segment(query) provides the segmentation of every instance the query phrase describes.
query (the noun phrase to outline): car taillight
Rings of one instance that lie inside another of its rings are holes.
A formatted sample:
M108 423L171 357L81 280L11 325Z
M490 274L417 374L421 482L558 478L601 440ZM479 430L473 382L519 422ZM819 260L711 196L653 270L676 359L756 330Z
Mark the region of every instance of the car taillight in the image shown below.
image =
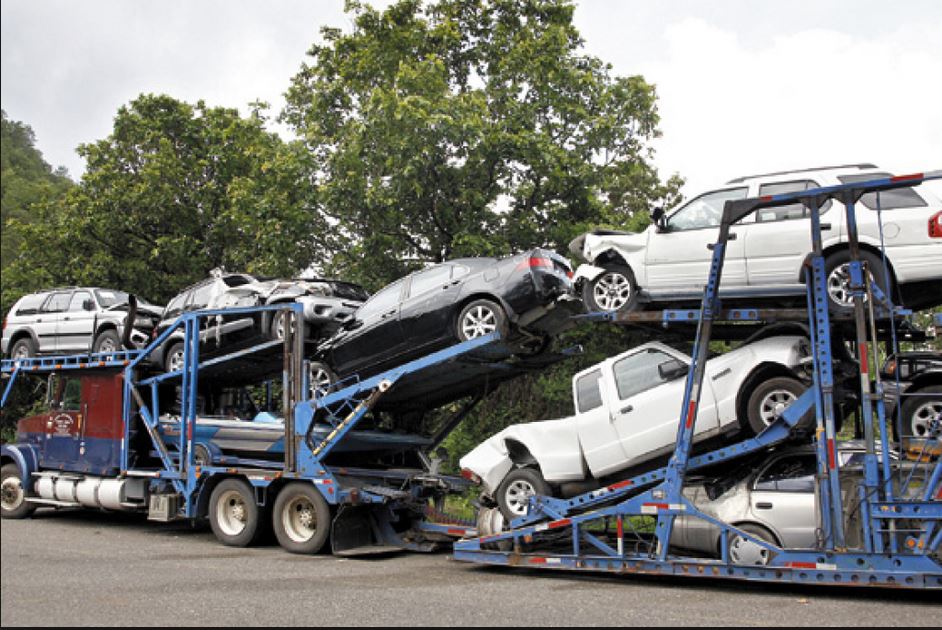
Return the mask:
M2 330L5 331L7 324L7 320L8 319L4 318L2 324Z
M465 479L470 481L476 484L480 484L482 479L469 469L461 469L461 476Z
M942 210L930 217L928 224L928 236L931 238L942 238Z

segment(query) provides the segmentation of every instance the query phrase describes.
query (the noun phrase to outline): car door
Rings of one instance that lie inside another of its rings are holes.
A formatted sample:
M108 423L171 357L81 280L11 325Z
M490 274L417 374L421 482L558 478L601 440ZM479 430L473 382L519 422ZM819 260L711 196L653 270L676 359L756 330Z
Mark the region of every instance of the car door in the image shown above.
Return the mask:
M757 475L750 497L750 508L753 518L758 522L765 524L780 537L780 541L785 547L812 548L816 543L817 520L815 490L816 458L813 453L784 455L772 461Z
M405 280L399 280L378 292L355 313L352 322L348 324L341 340L333 347L331 359L332 367L342 376L347 376L355 372L373 372L384 362L400 353L405 342L399 319L400 302Z
M626 457L625 468L640 463L660 453L669 451L675 445L685 388L686 380L682 375L672 377L661 375L659 365L673 366L681 362L689 364L689 359L684 360L659 348L643 347L612 363L610 383L614 389L609 409ZM715 401L710 387L702 389L694 433L696 437L718 427Z
M451 326L455 300L459 291L460 279L452 279L453 265L444 264L432 267L411 275L407 288L407 295L401 304L399 315L400 326L405 339L409 347L423 347L446 339L453 340L455 336Z
M60 347L58 332L59 321L63 313L67 310L71 297L72 291L53 292L42 306L36 320L35 330L39 344L39 352L46 353L58 351Z
M74 467L78 462L83 417L82 413L82 381L80 377L66 374L53 379L50 397L49 414L47 418L43 446L42 461L43 465L66 469Z
M785 206L761 209L745 219L741 227L737 228L738 237L743 241L747 279L750 286L767 286L798 285L802 263L811 250L810 210L801 203ZM801 191L819 187L819 183L809 179L762 184L759 188L758 196L775 195ZM830 199L821 209L822 223L827 224L832 203Z
M607 401L607 395L603 392L602 365L576 375L573 380L573 394L575 403L577 432L583 455L590 470L596 478L621 469L624 465L626 455L613 422Z
M645 254L647 283L645 287L652 295L664 290L685 291L699 291L707 282L713 253L707 246L716 242L725 201L747 198L748 186L705 193L692 200L673 213L667 218L664 229L655 229L651 232ZM736 239L728 242L722 276L721 287L744 286L746 279L742 240Z
M85 290L76 290L72 295L66 311L60 314L57 328L58 350L71 352L82 351L90 351L96 318L96 304L90 292Z

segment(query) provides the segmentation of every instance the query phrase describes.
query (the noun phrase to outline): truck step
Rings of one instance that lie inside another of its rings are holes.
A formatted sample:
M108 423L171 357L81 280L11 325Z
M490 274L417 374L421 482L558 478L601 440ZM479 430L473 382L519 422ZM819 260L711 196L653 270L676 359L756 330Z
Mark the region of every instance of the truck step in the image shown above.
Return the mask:
M25 499L28 503L66 508L83 507L80 503L47 499L29 497Z

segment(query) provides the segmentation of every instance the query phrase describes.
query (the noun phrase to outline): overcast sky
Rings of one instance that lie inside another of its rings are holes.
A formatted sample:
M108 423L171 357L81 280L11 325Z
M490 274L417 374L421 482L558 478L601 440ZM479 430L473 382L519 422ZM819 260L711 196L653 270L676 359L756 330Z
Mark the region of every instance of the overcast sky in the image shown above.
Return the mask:
M640 74L657 85L663 138L656 143L656 163L664 177L676 171L688 179L687 195L743 174L867 160L901 173L942 167L942 0L773 0L582 0L576 11L576 23L584 38L586 51L611 63L618 75ZM108 135L116 109L142 92L165 93L191 102L203 97L209 104L242 107L257 98L272 103L276 112L284 103L282 95L323 25L351 28L341 0L214 1L196 0L126 1L2 0L2 16L2 106L10 117L32 125L47 162L65 166L76 179L85 168L74 147Z

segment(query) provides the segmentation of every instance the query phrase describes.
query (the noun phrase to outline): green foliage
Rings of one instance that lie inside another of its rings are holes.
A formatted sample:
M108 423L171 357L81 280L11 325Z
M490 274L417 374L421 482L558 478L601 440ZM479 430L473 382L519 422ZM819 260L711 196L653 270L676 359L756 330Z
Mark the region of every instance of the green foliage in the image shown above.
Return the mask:
M426 5L415 0L403 0L381 12L359 2L347 2L355 26L352 33L323 29L324 42L309 49L311 60L292 80L283 119L293 126L311 152L319 205L342 229L323 263L371 286L382 285L423 264L464 256L501 255L539 245L563 250L570 239L597 225L635 226L645 222L650 206L676 195L678 179L662 184L650 162L649 141L658 135L654 87L639 77L615 77L606 63L580 52L582 41L572 22L573 4L560 0L446 0Z
M2 242L0 246L0 268L3 272L1 309L4 313L22 293L9 285L6 271L9 265L20 257L22 248L20 235L11 226L15 223L29 223L35 221L34 204L57 200L69 189L72 183L63 169L53 170L35 147L35 135L29 126L21 122L10 120L4 110L0 115L0 192L0 218L2 222Z
M11 221L13 231L21 241L24 255L6 271L4 281L28 291L56 284L83 284L121 288L162 303L218 266L265 275L292 275L308 266L325 227L322 217L308 207L306 155L301 145L286 143L264 128L265 119L260 108L244 119L233 109L207 107L201 100L193 106L167 96L142 95L118 111L111 136L79 147L79 152L87 161L87 170L78 185L69 190L64 199L35 204L35 222Z

